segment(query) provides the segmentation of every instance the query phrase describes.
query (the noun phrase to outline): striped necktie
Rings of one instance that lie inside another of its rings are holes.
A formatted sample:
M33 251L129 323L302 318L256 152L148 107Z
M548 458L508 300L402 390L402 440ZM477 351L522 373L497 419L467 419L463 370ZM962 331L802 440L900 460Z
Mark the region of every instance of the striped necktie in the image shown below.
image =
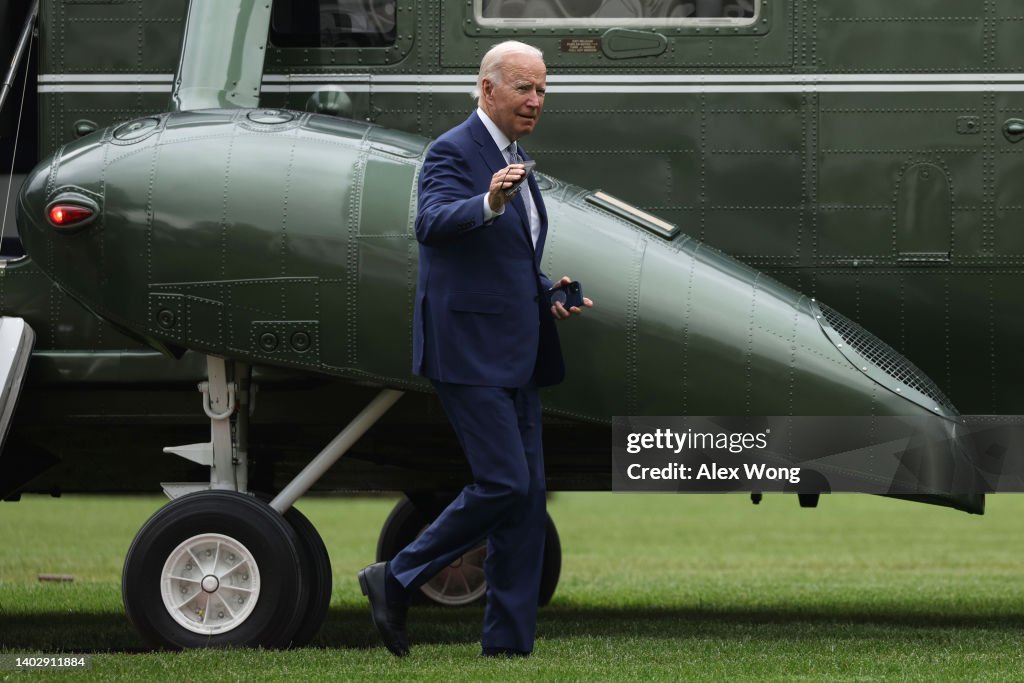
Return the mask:
M533 221L533 203L529 185L527 179L521 187L522 191L519 193L523 199L526 211L527 220L531 235L532 241L536 246L537 236L537 232L539 232L539 224L535 232ZM523 159L518 151L518 146L516 142L512 142L508 147L509 159L509 164L514 164L523 163Z

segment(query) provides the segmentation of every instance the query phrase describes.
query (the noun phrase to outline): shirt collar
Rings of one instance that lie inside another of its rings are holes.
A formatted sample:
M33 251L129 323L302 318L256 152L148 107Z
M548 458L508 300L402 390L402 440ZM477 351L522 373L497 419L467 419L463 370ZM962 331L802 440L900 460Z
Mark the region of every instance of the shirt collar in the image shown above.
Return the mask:
M498 149L504 152L511 142L483 110L479 106L476 111L478 116L491 136Z

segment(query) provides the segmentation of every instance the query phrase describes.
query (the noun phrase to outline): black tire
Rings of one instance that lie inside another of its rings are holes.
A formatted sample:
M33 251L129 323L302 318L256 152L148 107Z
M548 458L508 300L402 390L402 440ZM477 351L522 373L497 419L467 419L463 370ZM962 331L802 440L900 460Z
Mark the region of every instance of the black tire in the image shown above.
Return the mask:
M418 505L404 495L395 506L384 523L379 537L377 549L377 561L388 561L417 536L424 528L430 524L444 506L427 500ZM538 601L538 606L547 606L554 595L560 575L561 563L561 548L557 530L549 514L546 521L546 535L540 587ZM474 591L475 595L460 594L447 601L436 599L437 591L422 591L413 597L415 602L455 607L482 602L486 586L484 581L481 589ZM482 544L464 555L469 561L482 560Z
M332 567L327 549L320 535L312 523L298 510L293 506L285 512L284 517L297 534L302 555L303 579L309 587L309 594L307 607L301 611L303 615L297 630L287 645L293 647L301 647L309 644L318 633L328 612L332 593Z
M548 514L546 522L546 533L543 564L538 599L538 605L543 608L549 604L556 590L560 576L561 564L561 548L559 535L552 519Z
M289 642L297 627L297 605L307 604L309 588L304 582L299 538L291 525L268 505L252 497L231 491L202 491L177 498L153 515L137 534L127 554L122 579L122 595L128 617L146 641L161 648L274 647ZM228 628L218 631L188 621L200 633L183 625L185 612L210 615L215 608L220 619L229 613ZM197 577L203 575L202 582L229 566L238 566L237 573L225 570L213 593L205 594ZM177 597L177 590L184 590L187 601L191 593L193 601L172 610L165 602L165 595ZM200 565L196 572L190 559L204 554L213 556L212 565ZM164 570L173 557L181 560L187 570L171 564L165 581ZM255 584L258 572L258 593L250 603L244 602ZM227 605L228 599L240 605L237 619ZM224 565L217 565L221 551L225 552Z
M296 605L294 633L289 640L275 644L276 647L302 647L309 644L318 633L328 612L333 588L331 563L327 549L315 526L293 505L284 514L284 519L296 533L299 542L300 560L302 568L304 583L308 588L308 596L303 606ZM258 492L254 495L260 500L269 504L273 499L274 495Z

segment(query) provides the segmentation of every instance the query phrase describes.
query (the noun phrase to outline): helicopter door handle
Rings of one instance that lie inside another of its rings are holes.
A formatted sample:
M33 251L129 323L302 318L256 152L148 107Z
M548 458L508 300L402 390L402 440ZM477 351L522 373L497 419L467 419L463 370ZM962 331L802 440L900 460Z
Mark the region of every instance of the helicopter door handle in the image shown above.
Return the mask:
M1013 118L1005 121L1003 128L1003 134L1010 142L1015 143L1024 138L1024 119Z

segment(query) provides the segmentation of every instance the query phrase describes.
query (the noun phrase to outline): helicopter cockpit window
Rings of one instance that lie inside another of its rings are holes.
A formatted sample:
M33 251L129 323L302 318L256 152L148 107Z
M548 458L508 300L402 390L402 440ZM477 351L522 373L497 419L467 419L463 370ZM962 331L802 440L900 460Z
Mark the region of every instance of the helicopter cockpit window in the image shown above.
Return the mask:
M277 0L273 5L270 35L271 42L278 47L316 47L333 48L356 47L386 47L396 44L396 0Z
M603 26L607 25L680 26L702 24L739 26L752 24L758 16L761 0L474 0L477 20L483 25L501 25L527 23L549 26Z

